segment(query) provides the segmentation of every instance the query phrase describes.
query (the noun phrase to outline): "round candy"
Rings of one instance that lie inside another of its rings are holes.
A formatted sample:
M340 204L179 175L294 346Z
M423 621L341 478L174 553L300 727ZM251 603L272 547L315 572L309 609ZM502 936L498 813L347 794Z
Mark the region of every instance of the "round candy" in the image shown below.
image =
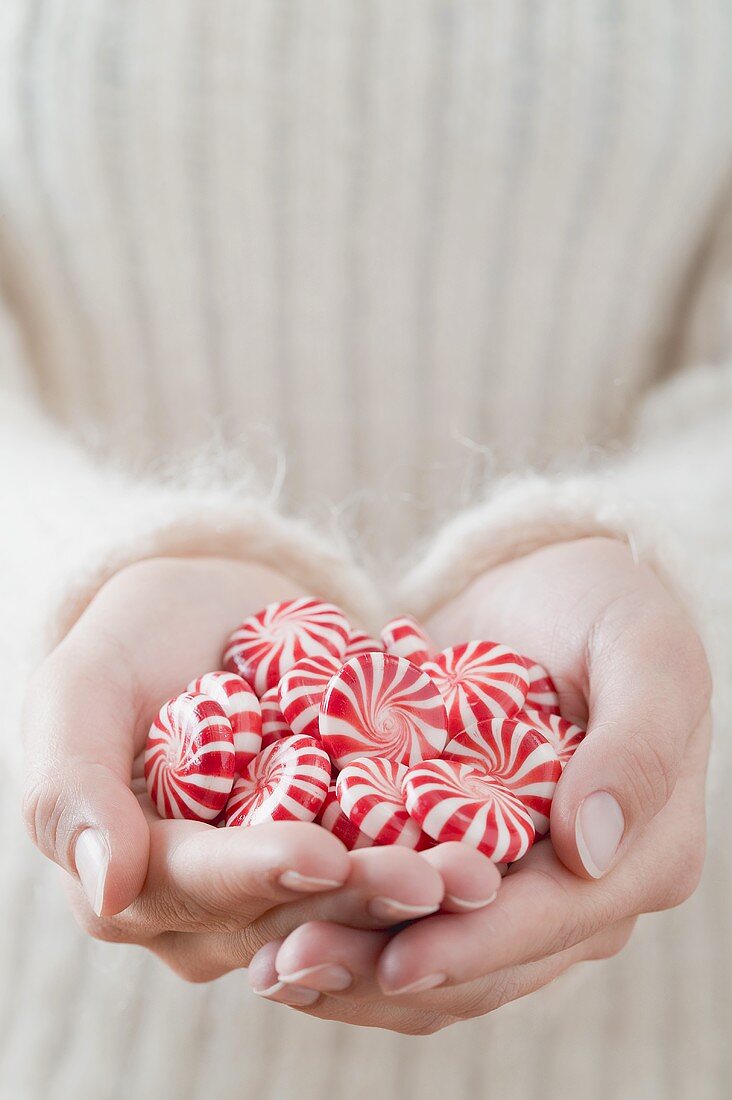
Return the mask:
M280 706L279 697L279 687L275 686L263 694L260 700L262 719L262 750L278 740L291 735L292 731L285 719Z
M537 834L544 835L549 831L549 814L557 782L561 775L562 767L554 748L542 734L523 721L508 719L491 719L453 738L445 748L444 758L464 764L474 764L484 769L520 800L530 813Z
M320 726L321 742L339 769L358 757L385 757L396 762L408 764L439 755L447 742L445 708L438 690L427 675L404 659L379 652L363 654L349 660L329 682L321 703Z
M226 808L226 826L253 826L269 822L293 820L313 821L322 805L330 784L330 761L321 746L310 737L292 736L277 741L261 752L250 764L245 774L234 783Z
M404 658L419 666L429 659L433 650L432 643L421 626L410 616L404 616L394 619L387 623L381 633L382 640L387 653Z
M423 834L420 827L407 813L402 786L407 770L406 766L388 759L378 758L361 758L346 766L339 774L336 781L336 790L341 809L351 823L380 845L396 844L411 848L431 847L432 841Z
M304 658L285 674L279 683L279 701L282 712L293 733L319 738L319 716L321 700L329 681L341 669L342 661L329 656Z
M144 761L144 773L150 797L162 818L187 818L206 822L213 821L226 805L234 779L235 753L232 727L222 707L207 695L184 693L164 704L149 731Z
M373 639L370 635L363 631L359 630L352 630L349 635L346 650L344 656L344 661L362 653L377 651L383 651L384 647L382 643Z
M350 630L349 623L342 612L334 605L312 598L301 598L280 603L272 603L255 615L250 616L229 636L222 661L227 669L238 674L250 683L259 697L268 689L276 685L284 674L304 657L328 655L343 659Z
M560 714L559 697L556 686L552 678L545 668L537 663L524 658L528 669L529 685L523 709L531 709L543 711L552 714Z
M262 748L262 721L260 703L250 685L236 674L222 671L208 673L189 684L187 691L206 695L215 700L223 709L231 724L234 739L235 757L235 773L242 774L251 760Z
M477 766L444 759L425 761L409 769L404 779L404 787L407 811L436 842L461 841L470 844L497 862L512 862L522 857L531 846L535 837L535 829L528 811L517 797L506 789L500 781Z
M329 789L322 807L316 819L321 826L334 835L350 850L374 846L374 841L364 833L346 817L342 810L337 797L336 788L332 785Z
M518 717L537 730L545 737L556 753L563 767L564 767L586 735L585 730L556 714L550 714L544 711L525 709Z
M451 737L491 717L510 717L522 708L528 687L528 671L521 657L504 646L488 641L472 641L445 650L423 665L423 670L429 674L444 698L448 714L448 732Z

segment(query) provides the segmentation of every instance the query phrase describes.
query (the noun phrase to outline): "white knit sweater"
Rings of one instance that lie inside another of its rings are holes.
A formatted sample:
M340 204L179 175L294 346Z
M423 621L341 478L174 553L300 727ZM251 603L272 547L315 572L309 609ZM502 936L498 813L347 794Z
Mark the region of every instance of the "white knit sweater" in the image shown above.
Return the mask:
M725 1049L732 1016L732 876L724 793L732 775L730 732L732 641L732 228L732 11L723 2L521 3L423 0L4 0L0 12L0 603L6 759L0 782L0 1096L125 1098L470 1097L489 1095L717 1098L727 1094L732 1068ZM695 607L715 667L719 716L711 798L712 848L703 887L683 910L645 920L623 957L590 967L571 999L554 990L422 1042L311 1021L251 998L239 973L206 988L187 987L139 950L91 944L74 927L52 869L22 839L17 806L17 714L26 672L119 565L144 555L213 553L267 561L371 623L396 606L427 613L490 565L544 543L599 531L629 539Z

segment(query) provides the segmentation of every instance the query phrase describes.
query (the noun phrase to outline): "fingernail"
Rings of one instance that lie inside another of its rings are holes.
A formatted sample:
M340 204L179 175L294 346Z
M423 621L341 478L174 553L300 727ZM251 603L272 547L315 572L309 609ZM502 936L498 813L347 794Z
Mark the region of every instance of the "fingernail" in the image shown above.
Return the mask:
M346 990L352 983L353 979L351 973L343 966L336 964L322 964L291 973L279 975L280 981L286 984L305 982L308 987L323 992L336 992Z
M433 973L404 986L394 989L385 989L384 992L390 996L413 994L427 991L438 987L446 981L447 977L446 973Z
M492 903L498 895L498 891L495 891L489 898L485 899L473 900L461 898L454 895L446 895L444 900L449 902L454 907L467 911L471 911L480 909Z
M74 856L76 869L82 886L90 904L97 915L101 915L103 904L106 879L110 858L108 846L102 834L97 829L87 828L81 833L76 842Z
M265 998L271 998L276 994L281 994L276 1003L281 1003L295 1007L312 1005L321 995L320 991L302 987L288 986L282 982L278 982L265 990L253 990L256 994Z
M289 870L282 873L279 879L279 883L285 888L303 892L315 892L334 889L344 885L341 881L323 878L305 876L294 870Z
M384 897L374 897L368 905L368 912L378 920L392 921L396 923L407 920L414 920L438 911L439 905L417 906L411 905L392 899Z
M575 827L575 837L579 855L585 869L594 878L601 878L611 865L617 851L625 829L624 815L618 801L607 791L597 791L585 798L578 810Z

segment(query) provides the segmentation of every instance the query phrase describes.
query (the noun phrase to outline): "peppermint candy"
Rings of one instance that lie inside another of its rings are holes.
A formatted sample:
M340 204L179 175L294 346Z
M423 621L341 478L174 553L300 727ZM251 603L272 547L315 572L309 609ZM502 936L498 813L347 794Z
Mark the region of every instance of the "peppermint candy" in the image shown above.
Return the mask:
M321 741L334 763L341 769L359 757L385 757L398 763L409 764L440 755L447 741L445 708L438 690L427 675L405 659L378 652L363 654L349 660L329 682L321 703L320 724Z
M349 635L346 650L344 656L345 661L364 652L383 651L384 647L381 641L377 641L364 631L358 630L352 630Z
M348 850L353 850L374 846L374 841L364 833L346 817L342 810L337 797L336 788L332 785L329 790L316 820L321 826L334 835L343 843Z
M234 739L235 759L235 772L240 775L262 747L262 720L259 700L248 683L234 673L221 671L208 673L188 685L187 692L205 694L219 703L230 722Z
M541 733L523 721L499 718L480 723L475 727L460 734L449 742L443 754L444 758L463 764L473 764L486 770L492 778L500 781L529 811L537 834L544 835L549 831L549 814L557 782L561 774L562 766L553 747Z
M336 790L341 809L350 822L379 845L389 845L396 844L415 849L431 846L432 842L423 833L420 827L407 813L402 787L407 767L388 758L359 758L347 766L339 773L336 782Z
M529 686L523 708L542 711L552 714L560 714L558 691L552 677L542 665L524 658L527 667L529 679Z
M258 696L279 683L282 676L304 657L331 656L343 659L351 627L343 613L334 605L311 598L300 598L280 603L271 603L260 612L247 618L229 637L224 651L223 662L227 670L235 672L251 684Z
M409 769L403 781L407 811L436 842L461 841L470 844L497 862L512 862L522 857L532 845L536 832L530 814L518 798L497 779L475 765L443 759L425 761Z
M148 792L160 816L164 818L184 818L207 822L213 821L224 808L232 788L235 763L234 739L231 725L222 707L208 695L183 693L163 705L149 732L144 760L144 772Z
M452 737L492 717L509 717L519 711L523 706L529 684L527 667L521 657L506 647L489 641L472 641L448 649L436 655L435 659L422 665L423 669L432 679L445 700L448 714L448 733Z
M225 822L227 826L254 826L268 822L294 820L313 821L324 802L330 783L331 769L329 758L320 745L311 738L300 736L292 736L276 741L251 761L245 774L234 783L226 808Z
M421 626L410 616L404 616L394 619L387 623L381 633L383 645L387 652L393 655L405 658L414 664L420 665L429 659L433 650L432 643Z
M282 712L293 733L319 738L319 716L321 700L329 682L341 667L342 661L329 656L304 658L285 674L279 683L279 701Z
M586 730L556 714L550 714L544 711L525 709L518 717L538 731L543 735L552 747L564 767L586 735Z
M260 700L262 719L262 750L278 740L291 735L292 731L285 719L280 706L279 697L279 686L275 686L263 694Z

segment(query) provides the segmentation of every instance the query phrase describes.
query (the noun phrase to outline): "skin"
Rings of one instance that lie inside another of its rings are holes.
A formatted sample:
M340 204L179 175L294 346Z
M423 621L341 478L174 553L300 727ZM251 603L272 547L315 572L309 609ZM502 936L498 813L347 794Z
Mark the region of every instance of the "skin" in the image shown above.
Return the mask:
M563 714L588 724L588 735L565 770L558 786L551 814L552 841L542 841L509 870L494 903L471 914L435 914L394 933L360 931L325 922L307 924L261 950L251 962L250 981L255 989L271 989L273 981L311 991L301 1010L317 1016L414 1034L432 1033L459 1020L480 1015L549 983L575 963L614 956L625 944L638 914L674 907L689 897L698 883L703 864L705 836L704 787L710 736L710 677L703 649L687 615L648 567L636 564L624 544L604 539L588 539L549 547L484 575L428 625L440 647L460 639L494 637L550 667L558 684ZM614 858L602 878L593 877L583 864L575 830L579 805L594 791L610 791L622 808L626 828ZM331 989L334 973L340 978L340 989Z
M236 831L156 819L133 773L156 707L204 669L218 667L221 640L240 618L269 601L302 594L269 570L221 561L153 561L130 567L109 582L34 679L26 712L28 771L25 811L29 832L42 851L70 872L69 889L79 923L98 939L142 943L189 981L206 981L236 967L249 966L250 984L260 994L318 1016L421 1035L497 1007L541 987L577 962L612 956L625 945L637 914L677 905L693 892L702 870L704 846L704 782L708 749L710 680L703 649L686 615L649 568L635 564L626 546L603 538L553 546L485 574L428 625L440 647L475 636L497 638L551 668L559 687L563 714L588 723L588 736L562 775L552 809L552 842L538 843L499 885L499 872L485 857L460 845L444 845L422 854L395 848L348 853L336 839L315 826L296 823ZM574 829L583 798L596 791L610 791L622 807L625 829L616 857L599 881L585 870ZM85 827L100 829L112 857L97 914L75 878L74 845ZM299 872L298 890L279 882L286 869Z
M415 852L393 848L348 853L340 841L316 825L292 822L247 829L218 829L196 822L159 820L145 791L140 759L149 726L160 705L203 671L219 667L222 641L241 619L269 602L304 594L285 578L263 567L216 559L158 559L136 564L118 573L102 589L60 645L39 668L29 688L24 717L27 770L24 807L26 828L41 851L69 872L67 886L74 912L81 926L96 939L144 945L188 981L208 981L232 969L246 967L260 947L310 921L341 922L355 928L378 929L433 912L471 909L493 896L501 880L496 868L478 852L463 850L448 859L437 849L427 860ZM80 834L89 827L99 830L110 857L102 895L91 904L76 875L75 848ZM296 1004L303 994L293 989L288 998Z

